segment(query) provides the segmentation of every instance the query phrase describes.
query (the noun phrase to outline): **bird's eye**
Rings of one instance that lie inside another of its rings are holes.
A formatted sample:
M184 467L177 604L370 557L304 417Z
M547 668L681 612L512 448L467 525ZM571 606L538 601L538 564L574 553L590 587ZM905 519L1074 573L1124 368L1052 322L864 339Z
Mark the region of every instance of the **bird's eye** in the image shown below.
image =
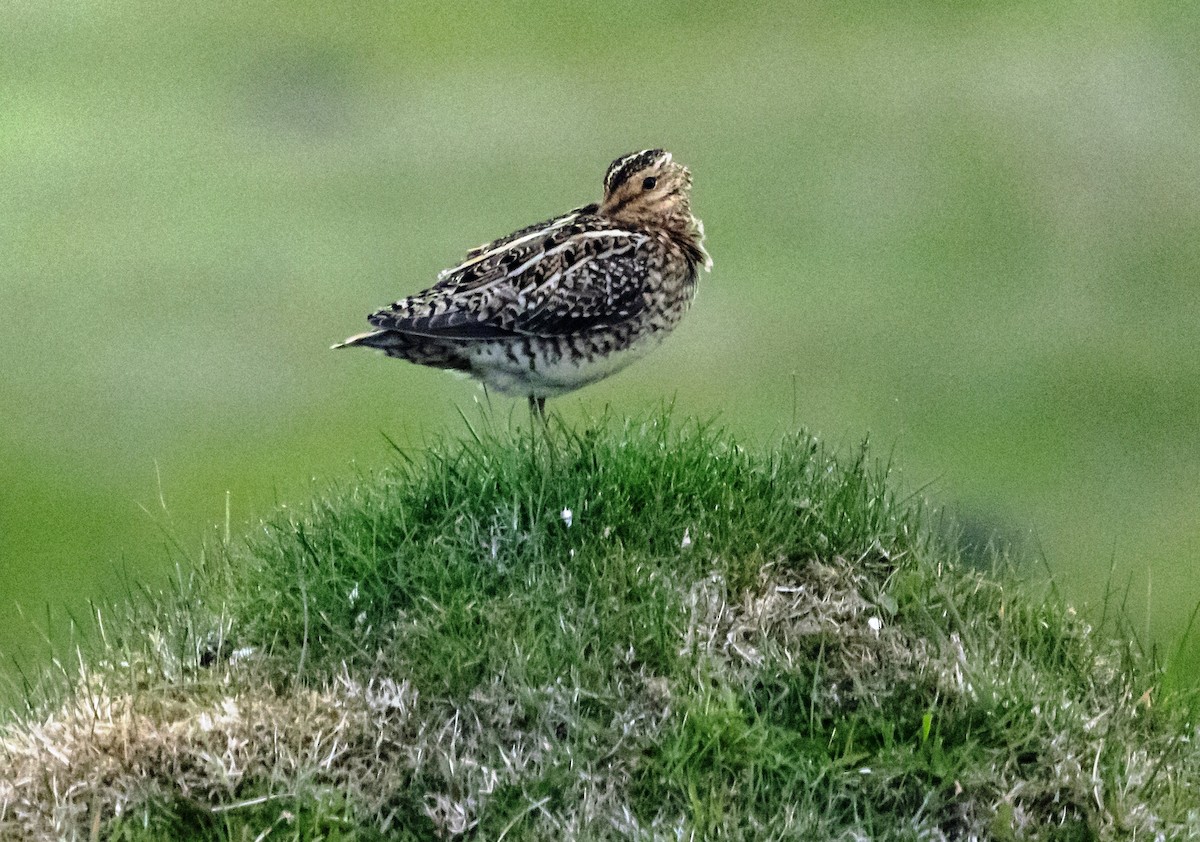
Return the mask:
M643 180L642 185L644 190L650 190L654 188L657 183L657 179L654 177L648 177Z

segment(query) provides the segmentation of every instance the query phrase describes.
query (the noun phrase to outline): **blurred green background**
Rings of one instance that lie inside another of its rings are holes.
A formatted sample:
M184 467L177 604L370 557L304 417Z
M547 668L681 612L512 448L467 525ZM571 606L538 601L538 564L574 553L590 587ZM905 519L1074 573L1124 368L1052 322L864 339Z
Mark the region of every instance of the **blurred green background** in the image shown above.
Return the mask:
M133 580L166 581L175 539L191 554L230 504L235 534L271 507L390 458L382 433L412 447L459 421L481 394L472 383L363 352L329 352L329 344L365 327L365 313L425 286L473 245L598 197L605 166L623 152L664 145L695 172L694 207L706 224L715 267L679 332L653 357L605 383L552 403L564 415L640 412L673 395L681 413L720 417L747 440L769 442L795 419L839 445L870 435L882 455L892 451L903 482L959 509L972 521L1028 537L1077 602L1095 606L1107 582L1129 588L1140 626L1166 643L1178 640L1200 591L1200 132L1200 14L1195 3L1090 3L499 4L62 2L0 6L0 661L38 649L38 625L61 637L68 612ZM524 420L524 405L495 396L495 410Z

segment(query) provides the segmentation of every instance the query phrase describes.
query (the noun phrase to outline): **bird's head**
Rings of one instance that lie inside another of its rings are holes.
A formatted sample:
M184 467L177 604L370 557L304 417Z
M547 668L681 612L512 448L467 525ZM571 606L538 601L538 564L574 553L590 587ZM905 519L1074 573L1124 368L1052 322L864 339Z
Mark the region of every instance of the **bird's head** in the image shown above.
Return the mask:
M599 211L618 221L630 224L674 228L689 228L692 222L690 207L691 173L685 166L673 161L671 153L656 148L629 154L615 160L609 167L604 180L604 195Z

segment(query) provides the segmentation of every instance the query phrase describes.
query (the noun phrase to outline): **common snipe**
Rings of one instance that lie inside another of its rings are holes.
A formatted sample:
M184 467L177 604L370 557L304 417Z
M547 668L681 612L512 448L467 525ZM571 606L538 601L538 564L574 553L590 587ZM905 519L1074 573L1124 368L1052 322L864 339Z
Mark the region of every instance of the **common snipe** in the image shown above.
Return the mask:
M465 372L502 393L527 396L534 411L544 415L544 401L614 374L653 348L677 325L694 297L699 267L709 270L711 261L703 246L703 225L690 211L691 173L667 152L653 148L616 159L605 173L603 199L470 250L462 263L440 273L433 287L377 311L367 319L377 329L351 337L333 347L366 346L418 364Z

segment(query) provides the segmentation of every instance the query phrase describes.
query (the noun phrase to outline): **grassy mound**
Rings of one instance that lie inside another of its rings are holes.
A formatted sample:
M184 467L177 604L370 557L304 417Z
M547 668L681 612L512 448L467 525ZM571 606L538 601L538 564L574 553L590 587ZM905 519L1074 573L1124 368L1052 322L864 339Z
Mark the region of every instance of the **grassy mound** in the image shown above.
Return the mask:
M838 460L807 435L792 435L767 453L744 450L718 429L659 418L530 432L471 427L463 440L446 440L295 510L283 508L240 544L215 540L175 593L141 601L119 618L99 615L96 651L82 656L68 693L13 718L0 735L0 838L211 839L637 838L1058 839L1172 838L1200 832L1200 750L1186 705L1157 695L1158 675L1133 646L1089 627L1056 597L1027 592L1000 560L987 572L961 562L913 499L900 499L864 451Z

